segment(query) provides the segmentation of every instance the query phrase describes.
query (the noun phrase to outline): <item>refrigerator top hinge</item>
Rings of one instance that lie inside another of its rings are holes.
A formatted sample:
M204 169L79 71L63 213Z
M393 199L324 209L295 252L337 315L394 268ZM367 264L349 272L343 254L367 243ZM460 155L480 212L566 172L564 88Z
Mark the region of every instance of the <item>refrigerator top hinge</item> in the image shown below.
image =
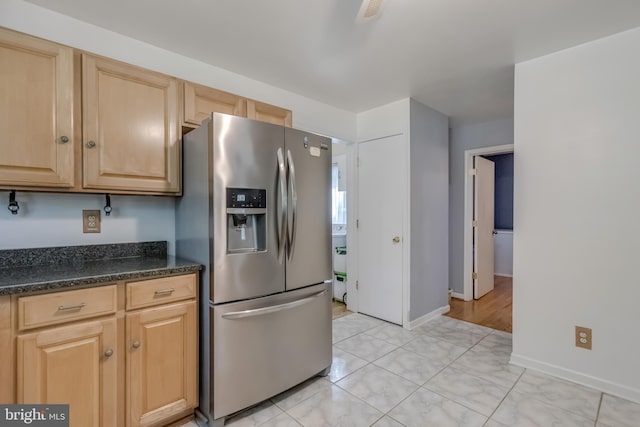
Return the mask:
M478 276L477 272L473 272L472 274L472 278L473 280L477 280Z
M470 169L469 172L470 175L475 176L477 174L477 170L474 168L475 169Z
M360 281L356 280L356 289L360 288L359 287L359 282Z

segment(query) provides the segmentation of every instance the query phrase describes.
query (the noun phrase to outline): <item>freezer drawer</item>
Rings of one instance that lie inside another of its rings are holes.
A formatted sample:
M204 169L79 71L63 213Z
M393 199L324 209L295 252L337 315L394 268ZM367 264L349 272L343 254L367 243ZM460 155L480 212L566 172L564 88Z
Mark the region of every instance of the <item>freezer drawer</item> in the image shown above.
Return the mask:
M332 359L331 284L327 283L272 296L235 303L211 306L211 333L213 372L213 386L212 411L215 419L223 417L267 399L300 383L330 366Z

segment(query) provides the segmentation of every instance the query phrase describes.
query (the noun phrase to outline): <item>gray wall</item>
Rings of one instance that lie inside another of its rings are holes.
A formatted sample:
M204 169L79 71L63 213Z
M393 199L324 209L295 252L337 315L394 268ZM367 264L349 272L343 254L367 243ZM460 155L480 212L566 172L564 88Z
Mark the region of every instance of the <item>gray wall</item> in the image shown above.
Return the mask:
M449 138L448 117L411 99L410 108L410 217L411 243L410 276L410 322L439 308L447 305L448 263L448 183L449 157L448 142Z
M464 284L463 279L464 257L464 182L465 178L464 163L464 154L465 150L508 144L513 144L513 117L508 117L486 122L454 125L451 131L449 150L449 286L454 292L463 293Z
M489 156L482 156L489 160L493 161L495 165L495 187L494 210L494 229L513 230L513 192L514 160L513 153L502 154Z
M1 189L0 194L0 249L13 249L75 245L83 245L167 240L169 253L173 253L175 236L174 227L174 198L153 196L129 196L111 195L113 213L108 217L101 211L101 233L86 234L82 233L82 209L102 209L105 203L104 195L86 194L41 193L16 191L16 198L20 206L19 214L14 216L6 210L10 192Z

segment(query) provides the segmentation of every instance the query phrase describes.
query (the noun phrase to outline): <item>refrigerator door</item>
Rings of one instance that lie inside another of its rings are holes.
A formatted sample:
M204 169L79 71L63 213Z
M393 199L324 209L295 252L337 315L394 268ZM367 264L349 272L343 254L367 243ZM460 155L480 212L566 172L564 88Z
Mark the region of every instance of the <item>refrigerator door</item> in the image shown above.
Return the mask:
M329 367L332 361L331 287L326 284L248 301L211 306L211 326L212 357L214 362L213 381L213 418L218 419L260 402L294 386Z
M288 179L288 238L286 280L287 290L295 289L313 284L322 283L332 278L331 239L331 139L295 129L285 128L285 145Z
M213 252L209 273L211 277L210 298L215 304L264 296L285 291L284 243L281 238L286 204L286 187L284 173L284 129L280 126L222 114L214 113L213 118L213 171L213 184L212 211L213 233L211 237ZM237 201L253 194L259 194L264 191L267 209L245 209L246 219L242 215L242 209L227 207L232 196ZM238 245L245 241L256 241L256 250L252 251L242 246L236 251L232 245ZM246 221L245 229L234 223L234 213ZM246 195L241 190L233 195L228 189L251 189ZM260 236L260 226L265 230L264 238Z

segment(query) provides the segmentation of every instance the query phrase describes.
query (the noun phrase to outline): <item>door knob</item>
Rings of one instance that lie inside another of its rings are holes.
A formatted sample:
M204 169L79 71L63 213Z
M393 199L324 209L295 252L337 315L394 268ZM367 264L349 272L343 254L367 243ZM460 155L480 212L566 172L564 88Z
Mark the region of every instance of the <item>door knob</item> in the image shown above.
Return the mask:
M400 238L399 236L395 236L393 239L394 244L395 243L399 243L400 242Z
M110 348L108 349L104 352L104 356L107 358L111 357L113 354L113 350Z
M140 347L141 345L140 341L137 340L132 343L132 347L136 349Z
M96 147L96 145L97 145L95 141L91 140L86 144L87 148L91 148L89 149Z

